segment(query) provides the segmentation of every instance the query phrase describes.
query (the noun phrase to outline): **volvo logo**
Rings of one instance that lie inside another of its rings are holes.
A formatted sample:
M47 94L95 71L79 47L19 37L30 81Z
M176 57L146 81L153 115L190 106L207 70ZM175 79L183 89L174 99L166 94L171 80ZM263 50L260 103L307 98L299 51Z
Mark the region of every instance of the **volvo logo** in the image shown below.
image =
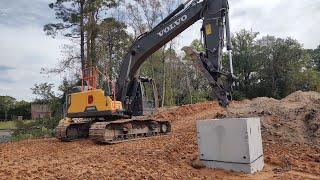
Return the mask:
M170 31L181 24L183 22L187 20L188 17L189 16L185 15L181 17L177 20L165 28L161 30L158 34L161 38L162 36Z

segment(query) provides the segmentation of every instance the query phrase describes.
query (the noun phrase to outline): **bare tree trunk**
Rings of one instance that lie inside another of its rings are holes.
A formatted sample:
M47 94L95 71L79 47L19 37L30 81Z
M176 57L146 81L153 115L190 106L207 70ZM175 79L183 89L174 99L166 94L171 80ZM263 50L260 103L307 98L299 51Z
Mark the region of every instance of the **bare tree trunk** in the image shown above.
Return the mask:
M87 54L86 58L87 64L88 66L92 66L91 55L91 45L90 41L91 37L91 33L90 30L87 30L87 34L86 41L87 47L86 51L87 49Z
M87 60L89 67L94 66L94 61L93 57L94 51L93 53L94 49L93 39L94 34L93 30L94 16L93 4L93 0L91 0L88 5L88 6L90 10L88 17L87 30Z
M8 117L7 111L6 109L5 112L5 121L7 121L7 115Z
M162 50L162 54L163 68L163 77L162 90L162 94L161 107L164 107L165 102L165 98L166 86L165 88L166 84L166 75L165 60L165 45Z
M91 13L91 22L90 26L91 34L91 40L90 38L91 44L91 56L92 66L96 66L97 65L96 58L96 54L95 50L96 48L95 44L96 34L97 33L96 30L96 24L95 13L94 9Z
M166 83L168 84L170 89L168 90L171 91L170 96L168 99L170 105L172 105L172 86L171 88L172 81L171 83L172 79L171 74L170 75L170 71L171 70L167 71L164 66L164 75L165 73L165 72L169 72L165 74L167 74L167 78L169 82ZM169 50L169 55L168 59L170 64L174 63L172 61L172 55L173 41L170 41Z
M84 6L85 0L81 0L80 3L80 42L81 56L80 54L81 60L81 67L83 70L85 66L84 51L84 11L83 13L84 9Z
M190 98L190 104L193 104L193 100L192 91L190 83L190 80L188 75L186 75L187 80L187 84Z

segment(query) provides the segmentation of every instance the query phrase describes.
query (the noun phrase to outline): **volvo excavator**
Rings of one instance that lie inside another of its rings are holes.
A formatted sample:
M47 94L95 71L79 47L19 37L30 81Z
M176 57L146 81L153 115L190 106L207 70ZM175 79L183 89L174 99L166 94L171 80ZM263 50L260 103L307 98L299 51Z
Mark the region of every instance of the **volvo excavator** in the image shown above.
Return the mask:
M141 35L135 40L125 56L122 62L119 75L115 86L114 91L98 88L96 84L98 71L95 67L84 68L82 75L82 88L68 95L66 106L67 112L65 118L61 120L56 128L56 137L63 141L71 141L87 137L97 143L106 143L110 144L150 137L170 134L171 130L171 125L169 121L165 120L157 120L147 117L155 112L158 104L158 97L153 80L145 77L140 77L138 71L141 66L152 54L174 38L197 21L202 20L203 24L201 30L202 39L204 47L204 52L197 52L189 47L182 48L189 57L190 57L194 64L207 79L212 88L214 97L218 100L221 106L227 107L231 97L232 86L234 82L232 63L232 48L230 35L229 18L229 6L227 0L189 0L182 4L151 30ZM230 68L222 68L222 59L225 47L228 52Z

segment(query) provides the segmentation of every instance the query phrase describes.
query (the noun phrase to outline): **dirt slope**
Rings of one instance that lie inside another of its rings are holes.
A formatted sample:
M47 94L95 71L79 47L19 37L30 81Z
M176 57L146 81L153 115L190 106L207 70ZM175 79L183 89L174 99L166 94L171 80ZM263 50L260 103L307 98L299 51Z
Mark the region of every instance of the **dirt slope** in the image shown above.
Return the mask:
M279 140L280 139L285 142L304 143L312 145L320 145L320 94L316 92L304 92L298 91L281 100L277 100L270 98L257 98L250 101L248 100L234 103L224 116L233 117L251 117L256 116L261 117L265 139Z
M320 179L320 147L319 142L320 94L313 92L297 92L280 101L267 98L258 98L251 101L234 102L228 110L223 109L214 102L201 103L194 105L189 105L161 110L161 113L153 117L159 119L167 119L172 121L173 133L167 136L119 144L110 146L106 145L97 145L87 140L68 143L62 143L54 139L38 139L0 145L0 179L17 178L24 179L28 178L53 179L59 178L66 179L78 179L82 178L91 179L103 178L126 179L130 178L137 179L252 179L268 179L272 178L283 179ZM197 148L195 124L197 120L218 117L250 117L252 116L260 116L262 120L265 158L266 166L264 170L254 175L244 175L244 174L204 168L196 169L191 166L197 156Z

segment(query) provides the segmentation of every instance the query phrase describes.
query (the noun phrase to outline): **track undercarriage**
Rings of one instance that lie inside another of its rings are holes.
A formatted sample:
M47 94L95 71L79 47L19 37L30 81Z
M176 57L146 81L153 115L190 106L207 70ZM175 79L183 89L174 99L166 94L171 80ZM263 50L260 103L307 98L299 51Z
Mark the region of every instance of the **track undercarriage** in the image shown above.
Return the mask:
M97 122L92 125L89 131L89 138L97 143L103 143L112 144L121 142L135 140L155 136L165 135L171 133L171 128L170 123L166 121L146 120L123 119L109 122Z
M89 129L92 123L93 122L89 120L85 120L79 122L79 121L68 123L62 123L57 126L55 130L55 136L62 141L72 141L88 137L89 135Z
M170 122L166 121L162 121L147 119L117 119L119 120L107 121L97 121L89 120L76 122L66 123L62 123L57 126L56 131L56 137L62 141L73 141L75 140L89 137L93 142L98 143L113 144L128 141L136 140L151 137L165 135L169 134L171 131L171 127Z

